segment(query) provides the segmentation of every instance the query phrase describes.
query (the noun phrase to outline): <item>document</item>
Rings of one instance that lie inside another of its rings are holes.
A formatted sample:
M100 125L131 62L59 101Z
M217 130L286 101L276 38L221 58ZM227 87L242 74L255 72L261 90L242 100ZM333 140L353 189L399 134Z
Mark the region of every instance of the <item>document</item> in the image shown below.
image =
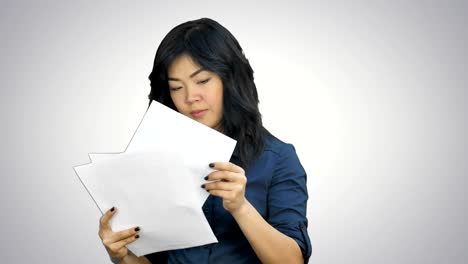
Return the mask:
M127 246L135 255L139 256L161 251L198 246L217 242L202 210L202 206L209 194L199 186L206 182L203 178L213 170L207 164L217 161L229 161L236 144L236 141L215 130L185 116L153 100L143 118L126 150L119 153L89 153L91 163L74 167L79 178L102 214L115 205L118 209L110 223L114 232L137 226L141 228L139 239Z

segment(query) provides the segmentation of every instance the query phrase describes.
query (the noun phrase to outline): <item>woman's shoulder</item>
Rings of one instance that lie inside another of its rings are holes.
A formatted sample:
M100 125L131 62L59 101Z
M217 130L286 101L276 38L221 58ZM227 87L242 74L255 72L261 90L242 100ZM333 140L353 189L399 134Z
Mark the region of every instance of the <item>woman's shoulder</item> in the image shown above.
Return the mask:
M289 156L291 155L296 156L295 146L291 143L285 142L269 132L265 138L265 146L264 150L267 151L272 152L278 156Z
M268 155L267 153L272 153L276 157L272 159L275 163L274 167L278 174L279 178L290 177L294 175L301 177L306 175L304 167L303 167L295 148L293 144L282 140L275 136L270 133L265 139L266 143L264 153Z

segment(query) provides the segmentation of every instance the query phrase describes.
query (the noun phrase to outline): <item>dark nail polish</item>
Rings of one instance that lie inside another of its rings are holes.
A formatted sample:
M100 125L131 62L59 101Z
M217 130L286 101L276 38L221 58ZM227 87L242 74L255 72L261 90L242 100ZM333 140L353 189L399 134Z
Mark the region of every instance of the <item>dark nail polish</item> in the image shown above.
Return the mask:
M211 168L212 168L216 165L214 163L210 163L209 166Z
M140 229L141 228L137 227L134 229L136 232L140 231Z
M115 209L115 207L112 207L110 210L112 213Z
M202 183L201 188L205 188L205 184L203 184Z
M139 236L138 234L134 236L136 237L134 238L137 238L138 240Z
M208 180L208 176L205 176L204 179L207 180Z

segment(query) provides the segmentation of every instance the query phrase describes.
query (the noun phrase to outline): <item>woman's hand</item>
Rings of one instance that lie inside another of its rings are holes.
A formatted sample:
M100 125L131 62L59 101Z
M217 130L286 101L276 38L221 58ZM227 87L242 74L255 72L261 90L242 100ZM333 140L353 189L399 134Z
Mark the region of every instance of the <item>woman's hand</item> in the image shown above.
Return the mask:
M140 231L140 227L135 227L117 232L113 232L110 226L109 222L112 217L116 211L114 206L104 214L100 219L99 237L100 237L111 259L116 263L114 260L123 259L128 253L127 245L133 242L139 238L138 232Z
M204 179L212 182L204 184L200 187L205 188L210 194L223 198L223 207L232 214L241 208L246 204L245 191L247 180L244 170L240 167L230 162L218 162L210 164L210 167L216 170L211 173Z

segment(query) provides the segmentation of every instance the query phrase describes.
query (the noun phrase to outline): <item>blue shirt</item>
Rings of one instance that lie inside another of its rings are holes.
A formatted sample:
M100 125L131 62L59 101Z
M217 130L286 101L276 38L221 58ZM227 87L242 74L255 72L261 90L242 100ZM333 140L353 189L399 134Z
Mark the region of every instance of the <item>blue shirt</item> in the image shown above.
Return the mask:
M292 238L298 243L306 264L312 252L311 243L307 231L308 222L306 216L308 195L306 183L306 173L300 162L293 145L285 143L274 137L267 137L264 151L252 164L248 169L244 169L246 173L247 181L245 193L246 198L266 221L280 232ZM210 195L202 207L204 213L213 231L219 242L207 245L150 254L145 256L154 264L159 263L220 263L225 264L236 263L261 263L251 246L233 217L223 206L222 198ZM238 156L233 153L230 162L236 163Z

